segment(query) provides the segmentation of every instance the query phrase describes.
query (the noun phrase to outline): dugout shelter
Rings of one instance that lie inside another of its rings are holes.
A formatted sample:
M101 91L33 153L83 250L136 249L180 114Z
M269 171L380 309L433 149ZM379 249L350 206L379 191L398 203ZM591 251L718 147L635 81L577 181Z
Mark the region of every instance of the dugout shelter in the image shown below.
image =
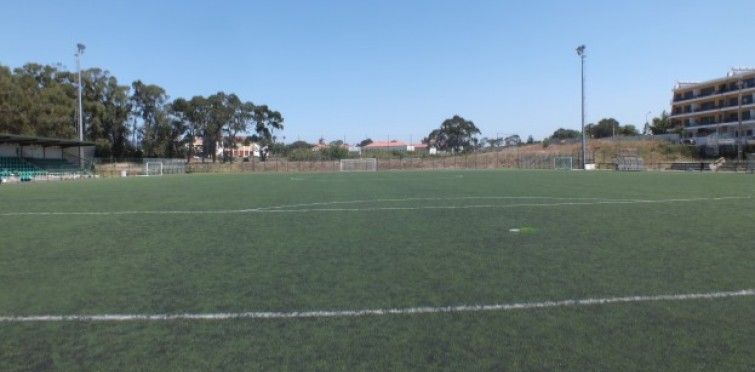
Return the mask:
M29 181L40 178L50 179L59 178L74 178L88 173L91 166L95 148L95 143L82 141L7 134L0 133L0 178L7 180Z

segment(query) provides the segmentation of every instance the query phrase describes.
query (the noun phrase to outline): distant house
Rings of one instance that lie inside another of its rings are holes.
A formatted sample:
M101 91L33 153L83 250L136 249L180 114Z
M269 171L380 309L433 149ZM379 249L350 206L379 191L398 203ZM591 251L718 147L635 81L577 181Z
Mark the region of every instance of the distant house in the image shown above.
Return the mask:
M245 139L240 137L236 138L236 148L225 148L223 145L223 139L216 142L216 157L222 157L227 156L237 158L247 158L251 156L256 157L260 157L260 145L253 143L244 146ZM193 143L188 145L193 147L195 156L199 156L205 151L203 137L195 137ZM209 157L211 154L205 152L205 156Z
M410 145L411 149L408 151L415 151L419 152L421 151L425 151L425 152L429 150L429 148L428 144L418 143L420 144L416 144Z
M421 151L428 151L428 144L412 144L401 141L382 141L380 142L374 142L370 144L363 147L363 150L370 151L404 151L408 152Z
M235 158L249 158L250 156L255 157L260 157L260 147L257 143L252 143L248 145L237 145L237 147L229 150L231 156Z

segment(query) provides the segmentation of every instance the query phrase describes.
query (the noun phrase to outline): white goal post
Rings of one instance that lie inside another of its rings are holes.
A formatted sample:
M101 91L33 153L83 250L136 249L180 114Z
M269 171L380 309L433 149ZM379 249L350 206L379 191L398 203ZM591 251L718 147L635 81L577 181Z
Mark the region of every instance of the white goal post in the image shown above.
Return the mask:
M145 176L162 176L163 174L163 163L161 162L146 162L145 165Z
M555 158L554 159L554 169L561 170L573 170L573 158L571 157L557 157Z
M340 171L344 172L353 171L377 171L377 158L360 158L358 159L340 159Z

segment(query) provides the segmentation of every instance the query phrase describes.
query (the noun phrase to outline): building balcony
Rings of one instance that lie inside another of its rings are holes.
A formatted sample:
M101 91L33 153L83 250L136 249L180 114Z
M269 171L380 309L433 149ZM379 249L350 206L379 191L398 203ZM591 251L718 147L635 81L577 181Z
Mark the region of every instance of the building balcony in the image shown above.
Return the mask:
M729 120L717 121L705 121L689 123L685 123L683 129L684 131L703 129L707 128L712 129L723 127L736 127L740 124L738 119ZM755 125L755 119L751 118L742 118L742 126L751 126Z
M676 112L672 111L671 118L684 118L697 116L704 113L725 112L737 112L739 109L739 104L725 104L723 105L716 105L704 108L701 107L693 110L680 110L680 112ZM741 106L742 111L748 111L755 108L755 102L751 96L749 100L743 99L743 102Z
M675 93L672 103L681 103L679 102L692 103L697 101L701 101L711 97L726 96L732 97L737 96L740 92L743 94L752 94L755 90L755 84L745 84L742 89L733 89L715 90L711 92L701 92L697 94L686 94L677 96Z

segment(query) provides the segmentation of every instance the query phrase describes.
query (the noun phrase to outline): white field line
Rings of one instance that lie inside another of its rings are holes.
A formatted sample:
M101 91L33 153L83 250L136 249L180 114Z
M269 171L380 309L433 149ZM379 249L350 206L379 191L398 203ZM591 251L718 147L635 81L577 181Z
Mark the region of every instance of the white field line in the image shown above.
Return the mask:
M556 198L524 197L515 199L578 200L570 202L541 203L493 204L476 204L456 206L448 205L424 206L389 207L339 208L303 208L303 207L382 202L401 202L421 200L456 200L460 198L428 198L406 199L388 199L368 201L342 201L265 207L245 209L213 210L175 210L131 211L71 212L12 212L0 213L0 217L21 216L73 216L82 215L99 216L122 215L181 215L263 213L290 213L313 212L359 212L392 211L434 210L511 208L526 207L549 207L603 205L638 204L680 203L753 199L753 196L733 196L731 197L660 199L618 199L612 200L568 198ZM507 197L479 197L476 199L512 199Z
M439 307L422 307L356 310L326 311L280 312L204 313L162 314L113 314L91 315L50 315L28 316L0 316L0 323L47 322L88 321L159 321L182 320L217 320L240 319L287 319L377 316L448 313L483 312L554 308L563 307L663 301L681 301L729 298L751 296L755 296L755 289L747 289L738 291L684 294L579 299L555 301L485 305L466 305Z

